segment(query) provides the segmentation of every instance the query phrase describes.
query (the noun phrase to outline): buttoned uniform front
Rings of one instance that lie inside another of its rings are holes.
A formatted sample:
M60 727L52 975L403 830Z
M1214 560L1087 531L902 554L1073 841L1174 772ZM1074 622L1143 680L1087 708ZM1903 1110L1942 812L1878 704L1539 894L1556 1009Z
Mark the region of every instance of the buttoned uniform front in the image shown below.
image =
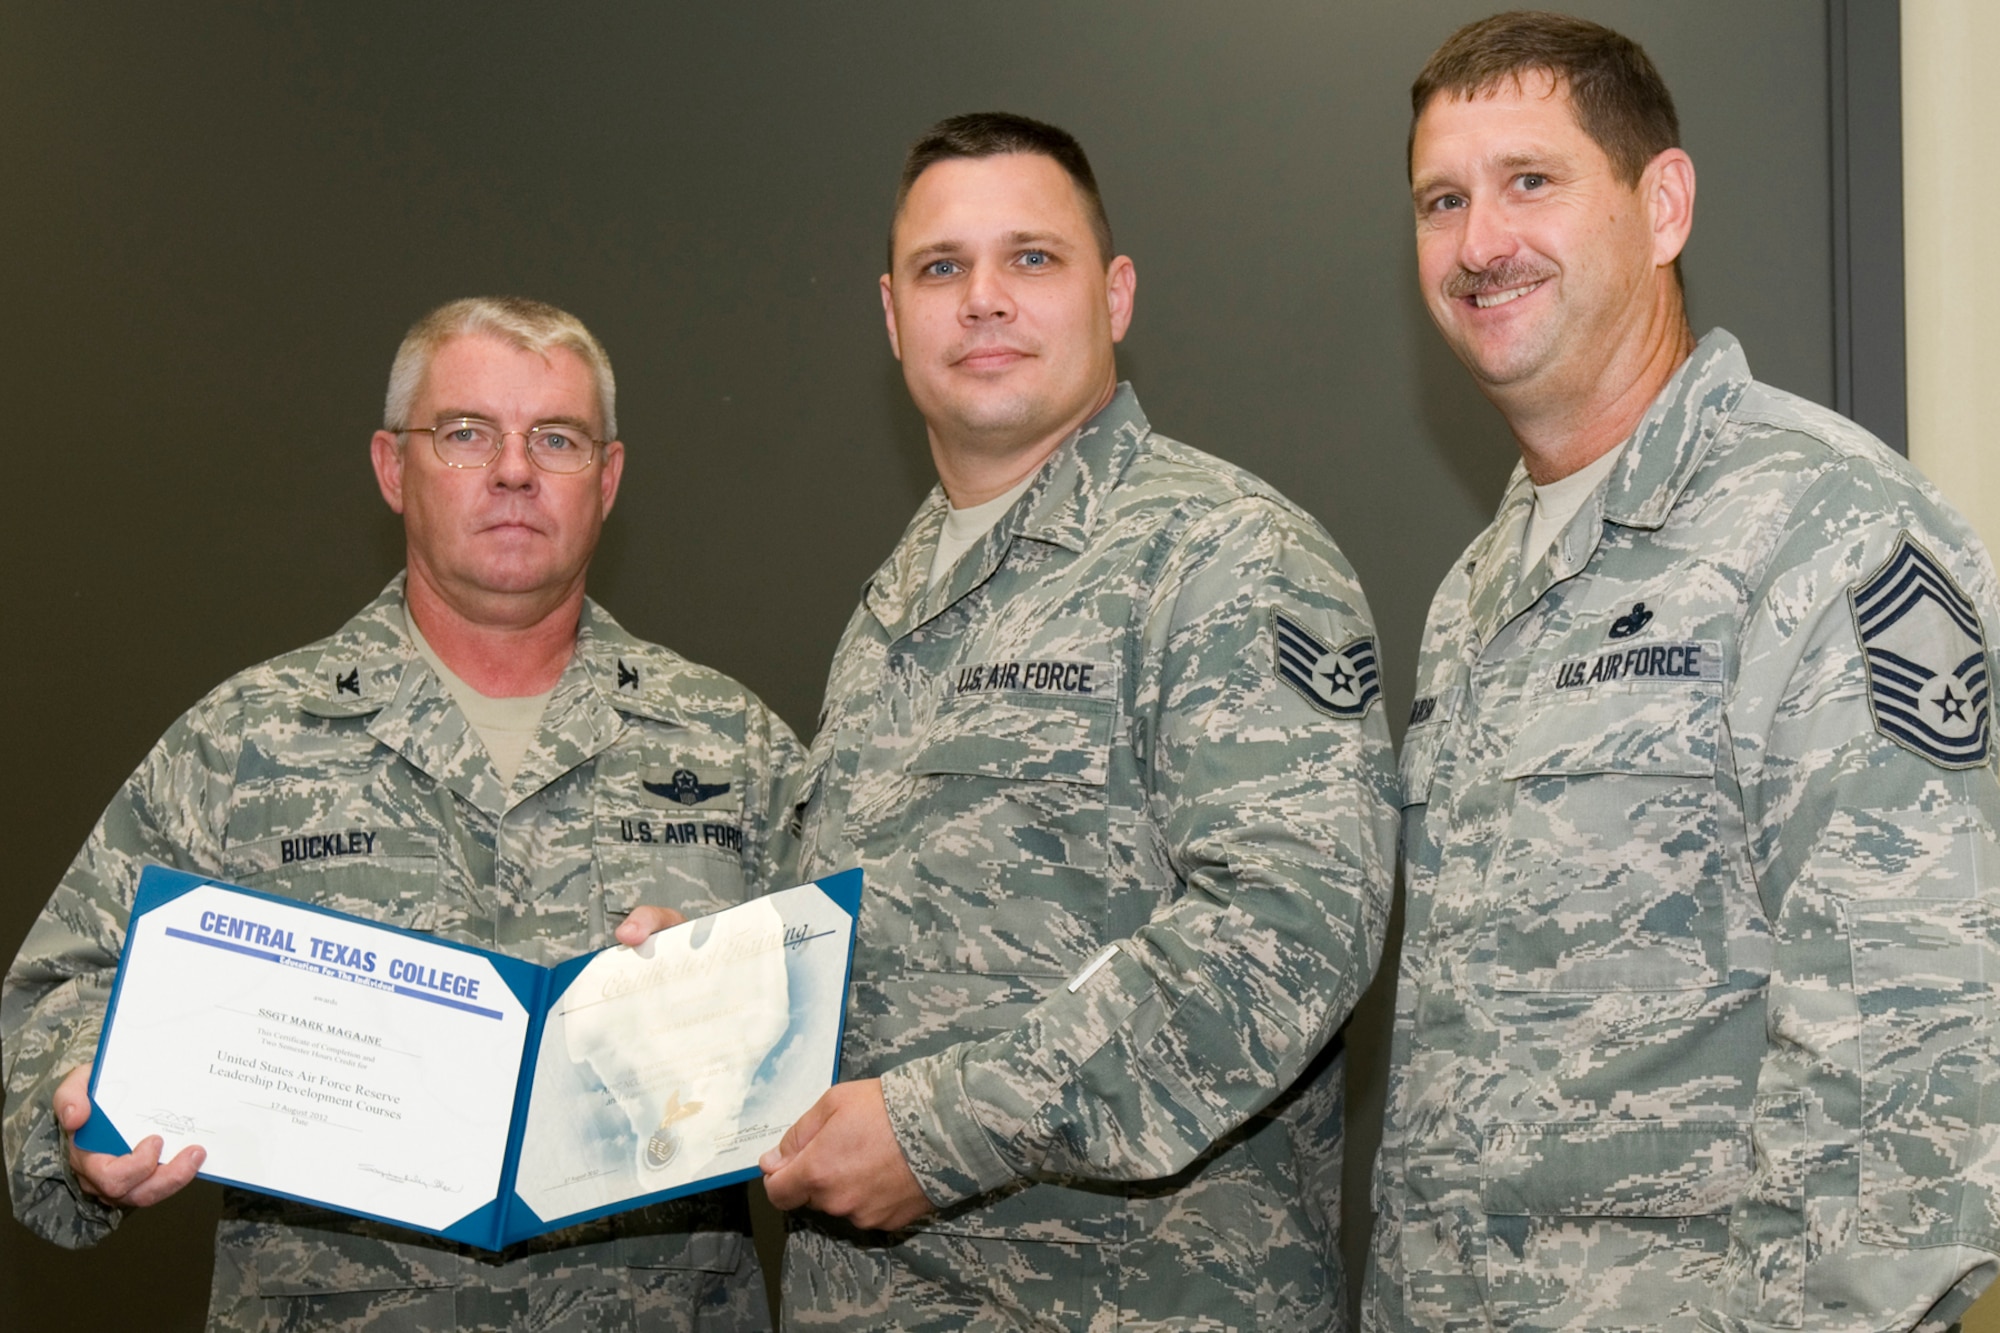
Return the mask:
M1496 519L1452 570L1432 603L1404 756L1406 922L1364 1329L1888 1329L1949 1322L1992 1274L2000 1237L1993 1018L2000 805L1991 735L1991 634L2000 608L1992 567L1975 536L1914 471L1848 420L1753 380L1736 341L1719 329L1705 338L1644 416L1614 469L1544 555L1522 561L1533 491L1518 470ZM1899 691L1930 671L1925 697L1952 695L1963 715L1924 704L1926 730L1897 719ZM1893 639L1930 634L1936 653Z
M511 787L503 785L463 714L411 643L400 577L336 635L233 676L175 723L113 800L27 938L4 981L5 1151L15 1212L28 1227L67 1247L95 1243L117 1224L119 1212L79 1192L49 1100L64 1072L92 1060L139 870L152 861L548 965L612 943L610 932L633 907L655 903L698 917L765 890L774 800L800 753L786 726L736 682L632 636L586 600L574 649ZM767 1304L741 1193L729 1189L556 1232L496 1255L248 1192L228 1190L217 1240L210 1328L648 1330L769 1328ZM692 805L683 771L712 791Z
M1394 768L1376 685L1372 628L1356 577L1320 526L1254 477L1152 432L1128 385L1056 453L1018 502L933 588L927 578L947 502L934 491L867 590L838 648L796 811L803 876L861 864L867 872L842 1077L879 1076L896 1139L937 1214L890 1236L802 1214L789 1237L783 1291L787 1327L1328 1329L1344 1324L1337 1252L1341 1061L1327 1044L1377 964L1392 880ZM1280 677L1279 635L1284 625L1313 643L1318 694Z

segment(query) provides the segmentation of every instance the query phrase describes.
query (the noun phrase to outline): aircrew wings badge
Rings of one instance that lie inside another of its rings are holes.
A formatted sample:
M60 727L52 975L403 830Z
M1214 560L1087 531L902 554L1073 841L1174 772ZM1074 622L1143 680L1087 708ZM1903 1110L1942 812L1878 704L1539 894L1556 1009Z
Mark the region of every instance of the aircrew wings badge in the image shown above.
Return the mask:
M717 784L703 783L693 770L682 768L674 771L669 782L642 781L642 785L649 793L689 806L703 803L727 793L732 785L726 782Z
M1932 555L1904 533L1884 566L1848 591L1865 666L1871 711L1880 735L1943 768L1958 769L1981 767L1988 762L1991 724L1990 684L1983 628L1974 605Z
M1336 650L1321 641L1285 614L1273 611L1277 675L1319 710L1340 718L1361 718L1380 695L1376 648L1372 638L1359 638Z

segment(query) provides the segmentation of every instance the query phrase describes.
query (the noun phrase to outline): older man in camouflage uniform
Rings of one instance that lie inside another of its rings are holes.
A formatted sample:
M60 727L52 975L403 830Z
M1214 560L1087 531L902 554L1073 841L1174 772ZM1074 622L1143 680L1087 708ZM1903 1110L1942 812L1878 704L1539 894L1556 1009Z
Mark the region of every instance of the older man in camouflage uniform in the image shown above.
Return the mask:
M838 649L798 808L805 875L860 863L868 872L842 1084L765 1161L772 1201L807 1206L790 1236L784 1287L787 1326L918 1329L1327 1329L1343 1323L1334 1239L1340 1142L1340 1061L1326 1046L1377 962L1389 891L1394 789L1369 616L1352 571L1317 523L1253 476L1154 433L1112 355L1132 311L1132 262L1115 254L1082 150L1064 132L1013 116L975 115L944 122L911 150L882 285L892 344L926 423L941 482L869 585Z
M67 1139L85 1115L84 1085L140 867L154 861L548 964L612 943L612 927L630 944L674 917L716 911L763 888L775 788L798 754L787 728L737 683L630 635L584 595L584 575L622 471L609 362L574 317L532 301L500 299L452 303L417 323L399 352L373 459L385 497L406 522L408 570L334 636L236 675L181 717L113 800L5 977L5 1149L16 1212L31 1229L67 1247L99 1241L130 1207L156 1203L194 1175L199 1148L160 1164L156 1137L123 1158L80 1152ZM733 1190L607 1218L493 1255L333 1213L231 1189L219 1233L209 1327L223 1330L750 1329L770 1326L742 1194Z
M1851 422L1756 381L1728 333L1691 337L1674 263L1691 227L1694 181L1664 85L1636 45L1581 20L1515 13L1468 26L1445 43L1416 83L1412 170L1420 276L1435 322L1513 429L1524 456L1495 520L1452 568L1430 612L1403 761L1408 913L1364 1328L1883 1330L1947 1325L1991 1277L2000 1244L1993 1011L2000 853L1990 688L1996 577L1981 544L1920 475Z

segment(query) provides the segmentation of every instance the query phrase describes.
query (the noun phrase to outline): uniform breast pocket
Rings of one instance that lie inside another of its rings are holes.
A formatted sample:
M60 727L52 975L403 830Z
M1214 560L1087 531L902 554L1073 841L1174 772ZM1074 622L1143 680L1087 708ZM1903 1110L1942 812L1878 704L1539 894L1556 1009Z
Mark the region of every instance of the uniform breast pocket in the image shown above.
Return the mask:
M433 835L404 829L372 827L357 823L313 828L307 831L232 844L225 853L225 872L234 883L390 925L422 931L449 931L462 915L440 899L438 844Z
M1548 699L1521 728L1505 760L1504 776L1513 782L1512 806L1493 857L1488 896L1492 907L1485 951L1491 985L1503 991L1604 992L1679 990L1714 986L1726 978L1725 876L1715 784L1720 707L1719 688L1707 682Z
M1101 944L1106 914L1107 821L1105 795L1116 705L1111 699L1004 695L958 695L943 702L930 732L912 756L908 771L914 784L907 828L912 835L910 875L921 890L911 904L910 962L921 967L989 974L1067 976Z

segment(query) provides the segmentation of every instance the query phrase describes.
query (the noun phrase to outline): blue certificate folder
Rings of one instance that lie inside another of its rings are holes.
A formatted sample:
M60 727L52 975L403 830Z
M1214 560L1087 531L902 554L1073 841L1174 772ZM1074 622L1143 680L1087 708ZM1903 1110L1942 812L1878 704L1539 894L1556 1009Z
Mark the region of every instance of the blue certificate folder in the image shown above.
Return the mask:
M863 877L858 868L742 904L658 934L639 948L615 947L550 967L153 865L142 873L91 1079L92 1115L75 1137L84 1150L121 1154L152 1133L164 1139L163 1158L197 1142L207 1150L203 1177L496 1250L563 1226L756 1177L756 1159L836 1078Z

